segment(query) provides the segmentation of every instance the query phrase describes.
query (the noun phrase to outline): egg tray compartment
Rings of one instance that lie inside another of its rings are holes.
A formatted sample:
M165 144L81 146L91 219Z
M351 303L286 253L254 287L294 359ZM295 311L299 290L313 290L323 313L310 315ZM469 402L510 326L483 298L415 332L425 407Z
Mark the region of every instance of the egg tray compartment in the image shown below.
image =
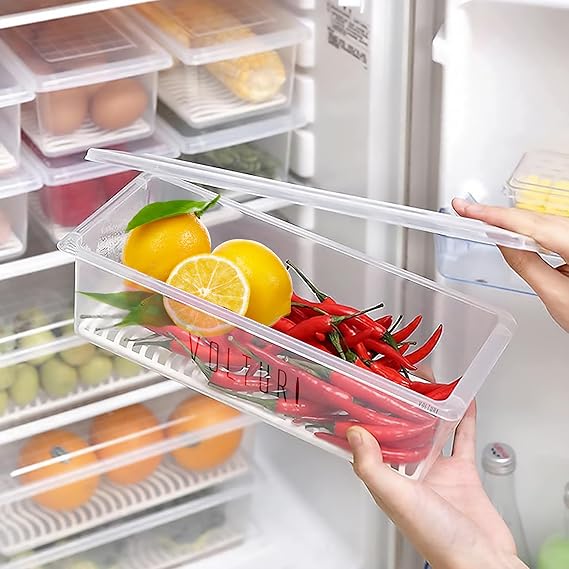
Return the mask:
M268 112L286 105L287 101L287 96L281 92L270 100L262 103L250 103L239 98L232 93L202 66L187 66L179 65L171 69L160 73L159 78L159 98L180 117L193 127L198 128L205 128L219 123L232 121L256 114Z
M162 547L140 535L134 536L127 544L125 557L119 559L119 569L167 569L182 564L190 563L221 552L241 544L245 539L245 530L227 523L222 526L211 531L199 547L189 547L183 553L177 554ZM204 538L200 538L196 541L200 542Z
M99 147L122 143L146 137L152 134L154 127L142 118L123 128L114 130L104 130L89 119L85 120L80 128L68 135L54 135L44 134L40 132L35 108L30 105L23 105L21 117L22 129L43 154L49 157L57 157L75 153L93 146Z
M160 380L155 373L142 370L137 376L125 378L111 376L103 382L95 386L84 385L79 383L74 391L65 396L56 398L50 397L41 389L39 395L29 405L19 406L10 402L4 413L0 416L0 430L39 418L51 415L62 409L68 409L79 406L87 402L128 391L133 388L140 388Z
M36 504L30 499L16 500L8 504L0 505L0 553L9 557L26 551L113 521L181 497L196 493L245 475L250 471L250 466L243 453L239 452L235 456L219 467L203 472L189 471L177 465L171 456L166 457L156 471L144 481L126 486L114 484L103 477L96 492L86 504L68 512L57 512L46 509ZM0 489L0 494L4 495L10 492L15 497L18 486L15 482Z
M80 321L78 333L90 342L106 350L154 370L162 376L178 382L191 389L231 406L235 404L235 399L232 395L222 396L218 390L208 387L207 380L196 364L185 356L179 355L160 348L135 343L133 339L143 337L148 334L148 329L140 327L111 328L101 329L109 320L90 318ZM265 410L254 404L243 404L238 407L242 412L258 417L272 425L309 443L345 459L345 451L334 445L317 438L302 425L296 424L293 418L284 417ZM418 478L425 460L421 462L403 465L389 465L394 469L411 478ZM95 309L95 314L103 314L108 307L102 304Z

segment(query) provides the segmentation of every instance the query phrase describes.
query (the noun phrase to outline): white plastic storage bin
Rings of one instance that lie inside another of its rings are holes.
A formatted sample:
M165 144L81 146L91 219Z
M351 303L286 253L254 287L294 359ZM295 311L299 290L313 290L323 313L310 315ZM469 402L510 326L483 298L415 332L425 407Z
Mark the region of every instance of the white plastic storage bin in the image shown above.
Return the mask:
M515 207L538 212L569 217L569 155L560 153L544 151L527 152L523 157L505 186L506 193Z
M331 422L351 420L396 424L401 436L389 433L390 444L384 445L386 460L410 476L424 476L512 336L513 318L422 278L374 260L342 246L225 198L201 218L211 235L212 248L230 239L255 239L270 248L282 260L291 259L337 301L359 309L384 303L383 310L391 314L405 313L406 323L417 314L423 314L423 324L411 338L422 345L442 323L443 333L435 353L421 363L414 374L412 391L398 374L398 384L269 327L198 298L130 268L121 262L127 224L144 206L165 200L209 200L216 194L173 175L225 190L259 188L257 193L315 205L323 193L330 206L355 215L363 199L224 171L201 165L190 166L180 161L134 157L107 151L90 151L89 157L158 171L168 179L149 174L142 175L60 243L61 248L77 257L76 332L100 346L134 360L170 378L252 414L285 431L348 459L348 445L341 432L330 435L322 425L314 431L313 418L295 407L292 411L283 403L310 402L326 406L319 412L332 414ZM166 298L174 300L190 317L205 313L223 325L216 338L200 338L180 328L166 317L141 322L151 329L155 337L141 325L115 326L127 312L115 309L125 307L98 294L123 292L134 283L136 290L125 296L137 312ZM420 213L435 225L443 215L365 200L365 215L384 214L387 220L402 219L410 226ZM415 386L429 376L442 385L452 383L444 400L435 400L420 393ZM466 346L461 339L465 322L476 332L476 338ZM485 237L485 225L466 222L461 225ZM310 295L300 280L293 277L294 290L300 295ZM250 372L244 379L224 378L238 368ZM509 233L497 230L497 237L512 237ZM251 372L250 366L261 367L263 372ZM241 394L241 387L255 393ZM374 319L386 313L373 312Z
M121 14L109 11L32 24L1 31L0 38L16 56L19 74L35 88L36 100L25 105L22 110L22 129L46 156L59 156L83 150L96 145L108 145L149 136L154 130L157 92L157 71L171 65L171 57L152 41L141 33Z
M160 74L159 97L192 127L203 128L276 109L290 104L294 74L296 46L308 37L309 31L295 18L269 1L247 0L164 0L158 3L149 3L135 7L131 12L137 15L137 21L178 59L178 64L171 69Z
M32 167L27 159L30 154L25 154L25 161L17 171L0 176L0 262L11 260L16 258L25 252L27 245L28 221L28 193L41 187L41 179L37 171Z
M44 184L40 190L30 195L30 209L35 218L55 243L73 228L83 221L136 176L135 172L111 166L85 161L83 153L63 157L51 158L43 156L37 148L33 147L31 151L34 155L38 170L42 177ZM143 154L148 153L168 157L177 157L179 153L178 146L161 132L157 131L149 138L123 144L120 148L129 152Z
M3 465L0 474L0 514L3 520L0 530L0 554L13 556L95 528L101 528L139 513L157 506L164 508L180 499L189 500L194 495L253 475L251 457L254 433L250 428L254 420L205 397L186 391L181 397L179 392L107 412L102 411L94 417L2 444Z
M280 111L254 119L245 119L232 124L206 129L193 129L166 107L162 105L159 109L159 114L165 125L165 129L177 144L181 151L183 160L220 167L229 170L279 180L287 179L290 151L291 131L305 125L306 121L302 115L294 109Z
M35 97L32 90L19 84L15 77L4 64L0 64L0 176L17 169L20 163L20 104L30 101ZM0 50L4 63L8 57L7 50Z

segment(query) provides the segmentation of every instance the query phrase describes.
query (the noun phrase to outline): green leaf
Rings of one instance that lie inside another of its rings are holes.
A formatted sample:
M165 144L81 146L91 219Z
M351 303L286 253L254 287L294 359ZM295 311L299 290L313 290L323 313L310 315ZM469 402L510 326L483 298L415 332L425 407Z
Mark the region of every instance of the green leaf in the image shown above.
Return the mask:
M125 291L114 293L104 293L84 292L78 291L81 294L103 303L120 309L131 310L137 307L146 299L154 295L156 293L141 291Z
M164 308L162 295L157 294L153 294L140 302L138 306L132 308L129 312L117 326L127 326L132 325L153 326L158 327L172 325L173 322Z
M151 203L144 207L131 219L126 228L126 233L134 229L145 224L159 220L179 215L192 213L199 217L208 209L215 205L221 196L219 194L209 202L188 200L176 200Z

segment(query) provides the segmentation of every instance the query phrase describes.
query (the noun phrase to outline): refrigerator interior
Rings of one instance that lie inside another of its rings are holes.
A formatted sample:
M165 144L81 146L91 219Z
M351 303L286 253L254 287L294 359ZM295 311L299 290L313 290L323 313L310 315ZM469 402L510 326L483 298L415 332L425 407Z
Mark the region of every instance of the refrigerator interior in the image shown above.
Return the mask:
M442 75L440 138L439 207L446 207L453 196L471 194L479 201L505 205L504 185L525 152L540 150L569 152L569 115L567 111L569 84L563 75L564 56L568 48L569 10L564 2L449 2L444 21L433 44L433 57L438 63L435 73ZM509 311L518 321L519 327L512 343L478 397L478 447L496 440L510 443L517 453L517 498L531 551L535 559L539 547L548 536L561 533L563 525L562 495L569 470L569 449L566 443L569 421L566 407L567 386L563 351L568 339L552 320L536 297L489 287L445 281L451 286ZM476 278L491 281L496 271L504 270L499 257L486 258L488 262L471 267ZM464 341L469 342L469 332L466 328Z

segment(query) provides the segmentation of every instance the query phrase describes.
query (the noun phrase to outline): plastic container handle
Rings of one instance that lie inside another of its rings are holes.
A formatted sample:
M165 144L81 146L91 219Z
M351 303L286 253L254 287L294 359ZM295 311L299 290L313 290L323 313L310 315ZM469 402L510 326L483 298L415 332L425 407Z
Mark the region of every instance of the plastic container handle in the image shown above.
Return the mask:
M102 149L90 149L86 156L88 160L118 165L132 169L151 173L159 177L181 179L190 182L204 184L222 189L249 193L260 197L279 198L295 204L351 216L428 232L454 238L524 250L539 252L540 248L533 239L508 230L494 227L479 221L451 216L433 211L374 200L367 198L279 181L270 180L247 174L231 172L218 168L169 158L147 155L135 155L124 152Z

